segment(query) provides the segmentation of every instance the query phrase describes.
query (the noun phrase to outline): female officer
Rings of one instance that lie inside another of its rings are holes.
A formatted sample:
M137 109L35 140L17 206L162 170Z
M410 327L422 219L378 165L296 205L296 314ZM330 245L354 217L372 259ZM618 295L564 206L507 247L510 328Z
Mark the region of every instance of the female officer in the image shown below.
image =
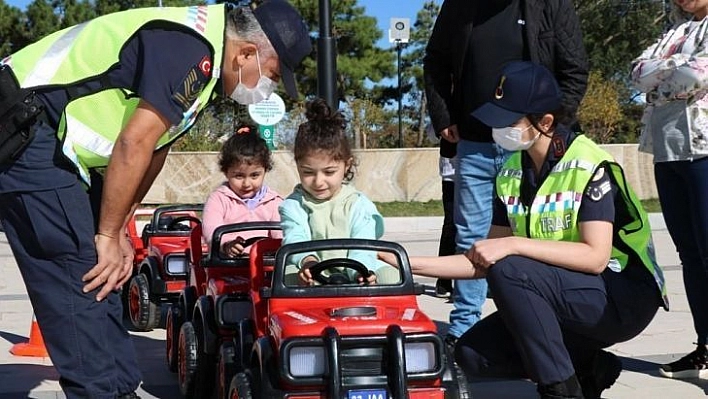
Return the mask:
M662 273L655 261L647 216L632 190L628 187L621 168L611 157L585 136L556 123L561 93L551 72L539 65L528 62L512 62L504 66L492 99L473 112L474 116L492 128L494 141L507 150L516 151L505 164L496 180L495 210L488 239L476 242L466 253L445 257L413 257L410 262L414 273L439 278L487 278L498 311L482 320L461 337L455 348L456 362L470 376L526 377L536 382L542 398L599 398L602 391L613 384L621 371L620 359L601 348L633 338L647 326L661 305L668 309Z

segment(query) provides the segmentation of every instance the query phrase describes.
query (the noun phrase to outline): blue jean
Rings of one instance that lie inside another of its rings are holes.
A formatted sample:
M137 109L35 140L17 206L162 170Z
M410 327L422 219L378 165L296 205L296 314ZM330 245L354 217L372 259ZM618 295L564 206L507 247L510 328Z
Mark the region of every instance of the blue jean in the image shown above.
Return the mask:
M657 188L665 222L670 235L676 247L682 266L684 285L694 324L698 344L707 344L708 338L708 157L693 161L656 162L654 169Z
M469 249L476 241L487 237L491 220L495 178L510 153L493 143L484 143L461 140L457 146L457 160L455 180L454 220L457 231L456 240L457 253L461 253ZM480 279L476 280L455 280L453 299L454 308L449 317L450 325L448 332L451 336L459 337L463 334L480 319L482 308L487 295L487 280Z

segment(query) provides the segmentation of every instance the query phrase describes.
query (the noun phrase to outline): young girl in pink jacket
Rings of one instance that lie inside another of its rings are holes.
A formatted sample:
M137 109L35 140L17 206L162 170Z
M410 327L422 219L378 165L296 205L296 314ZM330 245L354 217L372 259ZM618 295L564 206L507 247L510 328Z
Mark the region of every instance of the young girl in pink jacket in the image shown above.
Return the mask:
M206 242L210 244L214 230L220 226L226 224L261 221L280 221L278 208L284 198L264 184L265 174L272 169L271 153L266 143L258 134L257 129L249 126L241 126L224 144L220 152L219 162L220 168L227 180L216 188L209 196L204 206L202 219L203 235ZM283 235L279 232L249 231L225 236L221 242L221 252L228 256L239 256L244 250L242 243L248 238L258 236L268 236L279 238Z

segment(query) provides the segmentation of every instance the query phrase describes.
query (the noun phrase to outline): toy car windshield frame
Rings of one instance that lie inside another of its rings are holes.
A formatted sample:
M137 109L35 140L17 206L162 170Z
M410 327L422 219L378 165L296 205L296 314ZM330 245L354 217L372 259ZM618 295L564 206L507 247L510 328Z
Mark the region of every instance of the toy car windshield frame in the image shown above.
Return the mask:
M220 250L222 238L228 234L242 232L263 230L274 231L281 231L282 228L279 222L256 221L258 222L248 222L228 224L217 227L213 232L208 257L203 259L202 267L219 267L224 266L245 267L249 267L249 259L248 252L245 252L243 256L233 258L223 256Z
M183 216L188 216L187 213L192 212L203 212L203 204L179 204L177 205L167 205L156 208L151 219L144 232L150 235L154 235L158 234L164 236L190 236L190 230L178 231L174 231L159 229L159 222L161 217L172 214L179 213L178 217Z
M406 251L400 244L381 240L359 239L337 239L317 240L287 244L280 247L276 255L274 272L272 282L272 287L261 288L261 297L266 298L324 297L388 296L415 295L422 293L422 286L418 285L414 281ZM335 285L295 286L286 286L284 281L286 264L291 255L299 253L328 250L354 250L355 249L380 252L389 252L396 256L400 271L401 280L398 284L384 285Z

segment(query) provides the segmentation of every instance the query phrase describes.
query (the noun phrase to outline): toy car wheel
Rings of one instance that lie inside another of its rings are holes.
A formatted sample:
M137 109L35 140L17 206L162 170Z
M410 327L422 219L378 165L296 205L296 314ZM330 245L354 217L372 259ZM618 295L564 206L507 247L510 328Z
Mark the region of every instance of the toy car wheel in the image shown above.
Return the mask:
M253 396L260 399L273 398L280 398L284 397L283 393L276 389L274 384L273 378L278 378L274 368L270 367L272 363L266 359L262 369L257 363L249 371L250 384L252 388Z
M468 382L465 373L457 364L454 360L452 354L447 354L447 369L443 376L443 384L446 389L445 399L471 399L472 395L469 391Z
M128 305L129 317L134 328L140 331L149 331L158 326L160 321L160 304L152 301L150 297L149 281L147 277L143 272L132 277L129 284L128 301Z
M194 382L197 366L198 345L196 333L194 327L191 322L184 322L180 329L178 345L178 376L179 388L182 395L189 398L193 397L195 384Z
M183 322L182 312L178 304L173 304L169 309L166 318L166 354L168 369L172 372L177 372L178 364L178 345L181 326Z
M251 399L254 397L252 391L250 374L247 372L239 372L232 378L229 390L228 399Z
M214 387L214 369L215 363L213 355L209 356L203 352L203 335L199 323L185 322L180 329L178 349L178 378L180 391L185 398L193 398L198 399L211 397Z
M218 383L217 390L218 388L217 399L225 399L230 397L230 384L235 374L240 368L240 361L238 364L236 355L237 350L233 342L227 341L222 344L219 349L218 370Z

